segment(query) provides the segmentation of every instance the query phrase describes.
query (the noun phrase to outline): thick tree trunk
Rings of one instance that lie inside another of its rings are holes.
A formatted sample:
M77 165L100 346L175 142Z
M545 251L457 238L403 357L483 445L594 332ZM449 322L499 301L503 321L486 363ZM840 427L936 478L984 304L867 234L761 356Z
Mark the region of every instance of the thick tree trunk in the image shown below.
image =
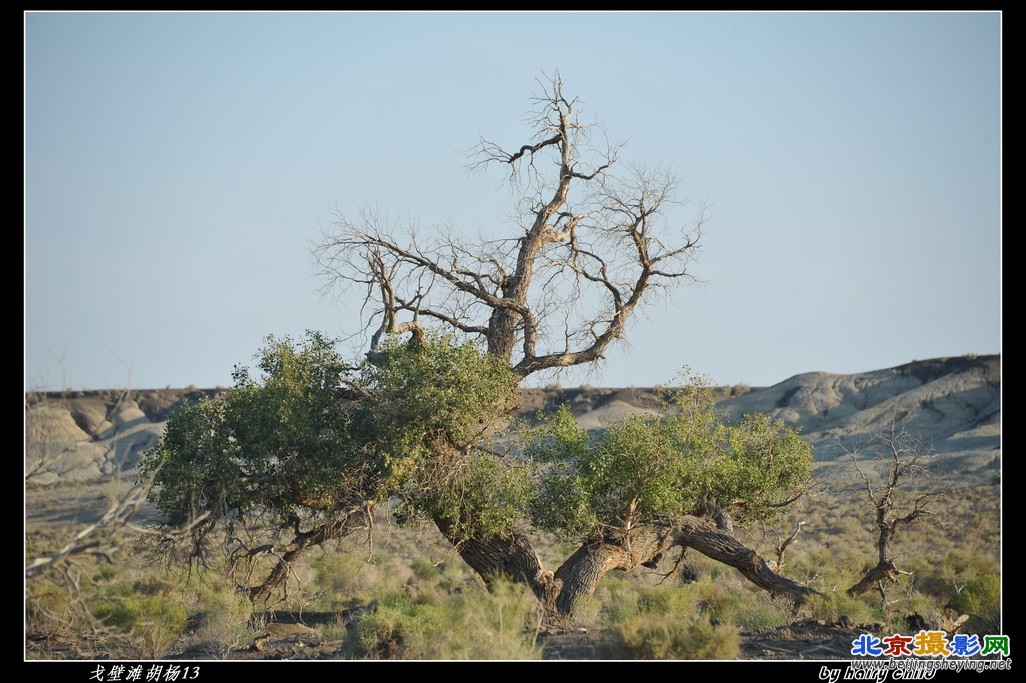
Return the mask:
M647 527L632 530L626 541L616 542L610 540L587 543L577 550L555 573L555 579L563 585L555 602L557 618L565 621L572 618L575 604L579 598L592 595L601 577L612 569L632 571L644 563L652 561L674 546L694 549L711 558L736 569L746 578L772 595L785 597L799 605L818 592L772 571L762 557L710 521L697 517L687 517L678 525L672 528Z
M545 570L530 540L522 530L516 530L506 537L475 538L454 544L462 559L489 584L500 576L528 586L542 603L549 623L564 624L572 620L576 603L580 598L592 595L602 577L611 570L634 571L642 564L654 561L674 546L694 549L710 558L735 568L746 578L775 597L786 597L797 605L819 592L774 572L759 555L710 521L697 517L687 517L674 527L641 527L634 529L623 539L608 538L588 541L576 550L554 573ZM450 541L444 523L436 520L439 529Z
M571 620L578 598L593 595L599 581L608 571L615 569L631 571L668 550L673 545L673 539L665 529L648 527L632 530L627 541L599 540L585 543L555 571L555 579L563 585L555 602L556 611L555 618L562 621Z
M435 523L443 535L453 543L461 558L490 586L496 579L503 578L528 586L542 604L547 615L554 614L555 602L562 585L554 580L553 573L544 569L543 565L528 536L521 529L514 529L507 535L456 541L448 534L448 525L443 521L435 519Z
M847 594L853 598L857 598L882 582L896 582L899 571L892 561L888 560L883 560L865 574L865 576L857 583L847 590Z

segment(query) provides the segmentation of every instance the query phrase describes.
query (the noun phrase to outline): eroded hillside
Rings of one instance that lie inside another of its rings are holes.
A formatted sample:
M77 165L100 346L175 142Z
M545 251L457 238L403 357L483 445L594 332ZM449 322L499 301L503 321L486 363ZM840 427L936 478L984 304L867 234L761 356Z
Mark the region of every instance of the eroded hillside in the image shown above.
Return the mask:
M869 442L873 434L899 423L922 439L936 454L941 468L968 473L996 470L1000 463L1001 431L1001 376L1000 355L987 355L917 361L893 368L843 375L815 372L798 375L772 386L745 391L720 389L719 407L733 420L748 412L762 412L800 428L803 435L814 446L817 460L830 461ZM132 477L141 453L159 439L169 415L185 401L216 395L218 390L189 389L35 393L26 395L26 483L33 487L96 481L116 475ZM554 388L524 390L522 414L529 417L567 403L585 429L601 429L634 413L656 414L663 408L660 393L656 389Z

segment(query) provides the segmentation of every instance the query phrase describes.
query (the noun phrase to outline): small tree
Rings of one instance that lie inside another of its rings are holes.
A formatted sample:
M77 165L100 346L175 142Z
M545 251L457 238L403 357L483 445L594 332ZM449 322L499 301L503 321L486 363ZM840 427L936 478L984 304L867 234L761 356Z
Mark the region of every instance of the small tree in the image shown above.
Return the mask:
M756 520L772 522L802 494L810 474L812 451L795 430L760 415L748 415L735 425L726 425L715 411L713 395L706 387L692 384L672 393L667 417L633 417L597 435L582 430L564 406L541 432L531 435L527 454L546 466L531 513L535 525L577 542L580 548L555 572L554 579L562 585L555 604L556 614L569 616L578 598L592 594L599 579L611 569L632 570L640 566L654 567L672 547L693 548L739 569L745 576L773 593L787 595L798 602L813 592L773 573L762 559L742 545L731 535L734 521L743 525Z
M889 430L876 433L871 447L876 460L886 463L886 468L875 473L859 462L857 449L848 452L854 467L863 482L867 498L872 508L877 532L877 564L847 591L850 596L859 597L875 587L879 591L885 609L888 605L886 590L888 584L897 582L902 572L895 563L893 541L901 528L918 524L935 514L930 505L947 492L931 483L925 461L931 452L921 438L910 433L906 426L894 420Z

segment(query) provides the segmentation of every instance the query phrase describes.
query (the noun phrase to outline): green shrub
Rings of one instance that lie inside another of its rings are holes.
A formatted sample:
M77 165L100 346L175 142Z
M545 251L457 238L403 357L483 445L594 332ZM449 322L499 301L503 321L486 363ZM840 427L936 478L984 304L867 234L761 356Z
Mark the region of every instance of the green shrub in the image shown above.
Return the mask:
M957 587L977 578L1000 574L1000 565L996 560L978 552L971 552L961 549L955 549L947 553L943 560L923 568L922 578L917 584L918 589L944 599L953 599L957 591Z
M350 656L374 659L449 659L454 660L499 659L539 659L542 651L533 638L538 621L537 604L532 595L519 586L499 582L491 591L473 590L455 594L443 602L423 602L409 599L406 595L394 594L384 599L376 612L362 618L351 631L346 651Z
M422 581L426 581L436 579L441 573L439 569L430 561L423 559L416 559L411 563L411 568L415 576Z
M955 595L951 602L951 607L960 613L968 614L970 618L965 627L964 631L985 634L999 634L1001 627L1001 584L1000 577L994 574L988 574L971 580Z
M831 624L839 622L843 617L857 625L876 623L878 619L873 607L864 600L850 597L845 591L837 590L823 593L810 598L805 607L810 611L813 618Z
M196 610L190 620L194 638L202 642L222 644L225 648L236 647L249 639L249 621L254 608L247 597L226 583L214 580L209 583L200 583L194 595Z
M599 584L595 592L595 596L604 607L602 613L604 622L608 624L616 624L644 614L644 609L638 605L641 599L641 587L622 575L606 575Z
M113 594L97 600L92 609L93 616L108 626L115 628L128 636L133 648L138 651L138 655L148 658L162 658L169 648L185 631L188 614L185 607L180 601L170 599L166 596L151 594L136 594L125 596Z
M324 594L322 607L328 610L337 610L349 606L354 602L366 602L378 595L396 590L398 586L398 581L391 580L391 575L382 572L379 564L368 560L363 553L326 553L314 559L311 565L314 573L311 588Z
M674 617L680 619L686 619L697 613L696 591L688 587L683 587L676 585L661 585L649 587L641 587L639 591L638 608L640 613L649 615Z

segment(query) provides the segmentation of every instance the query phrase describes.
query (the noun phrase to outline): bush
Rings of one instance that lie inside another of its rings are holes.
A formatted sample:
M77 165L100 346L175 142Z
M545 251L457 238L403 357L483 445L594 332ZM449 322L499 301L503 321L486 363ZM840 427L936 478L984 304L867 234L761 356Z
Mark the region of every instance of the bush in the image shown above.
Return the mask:
M249 622L254 608L248 599L224 581L217 582L216 578L207 583L202 583L195 594L196 612L189 620L193 639L198 642L219 644L226 654L230 648L237 648L249 639Z
M124 596L113 595L101 599L92 607L92 613L95 618L129 636L130 648L136 650L135 655L153 659L162 658L173 643L185 632L187 617L186 607L180 602L158 594L135 594Z
M601 647L603 654L615 659L704 660L736 659L740 653L740 639L736 628L722 625L712 625L707 619L688 624L670 616L641 616L626 621L614 627L614 639Z
M376 613L363 617L352 631L347 646L350 656L377 659L445 659L460 660L483 659L540 659L541 650L534 637L538 621L537 605L532 595L520 586L498 581L490 591L478 590L455 594L443 603L414 601L403 595L394 595L384 600Z
M813 596L806 604L806 608L810 610L813 618L831 624L839 622L843 616L858 626L878 621L874 609L864 600L850 597L845 591L837 590Z
M965 631L983 634L997 634L1001 632L1001 586L1000 577L994 574L990 574L970 580L954 597L951 602L951 607L960 613L968 614L970 618L965 627Z

